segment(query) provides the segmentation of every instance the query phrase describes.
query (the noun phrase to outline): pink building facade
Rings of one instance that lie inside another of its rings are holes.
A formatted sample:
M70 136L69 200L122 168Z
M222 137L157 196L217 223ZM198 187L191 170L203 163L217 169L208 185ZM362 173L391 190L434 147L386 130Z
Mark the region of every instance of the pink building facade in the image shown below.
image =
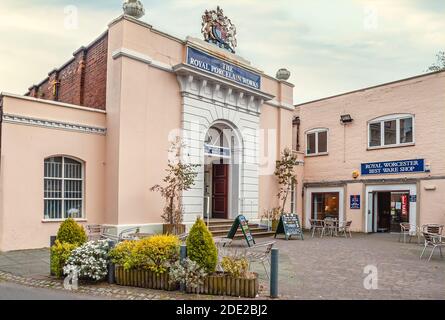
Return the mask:
M3 93L1 98L0 175L0 251L46 247L62 221L71 216L83 224L103 224L114 227L116 231L139 225L146 232L161 232L163 201L159 194L150 191L151 186L162 182L169 155L169 144L181 135L186 147L183 151L186 160L199 165L197 178L192 189L184 193L182 199L185 225L190 226L198 216L232 219L242 213L251 221L260 222L264 212L278 206L278 184L274 175L275 163L284 148L293 148L301 163L296 169L297 179L287 210L299 214L304 226L309 227L309 219L332 215L343 220L352 220L353 230L360 232L395 231L399 219L418 225L430 222L445 223L445 213L441 201L445 196L445 136L442 122L445 117L445 73L436 73L300 105L293 106L293 85L266 74L247 60L222 48L196 38L177 39L125 14L110 23L106 32L88 46L77 51L67 64L49 74L47 79L32 87L25 96ZM375 162L384 162L402 172L389 174L374 174L379 167ZM351 115L352 122L340 123L340 115Z
M445 224L445 208L441 200L445 195L445 127L441 123L445 117L445 72L442 71L352 92L296 106L295 114L301 122L300 133L305 157L303 183L304 187L303 206L304 225L309 226L309 219L324 217L328 215L338 216L340 220L352 221L352 230L362 232L398 232L400 223L405 222L412 224L412 228L429 223ZM346 121L340 121L342 115Z

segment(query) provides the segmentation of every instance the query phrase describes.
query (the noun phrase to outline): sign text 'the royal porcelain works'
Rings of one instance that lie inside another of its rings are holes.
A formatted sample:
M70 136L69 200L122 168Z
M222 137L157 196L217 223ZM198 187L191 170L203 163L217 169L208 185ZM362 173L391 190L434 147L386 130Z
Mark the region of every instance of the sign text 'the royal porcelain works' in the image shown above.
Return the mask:
M227 79L257 90L261 90L261 76L257 74L235 65L229 63L190 47L187 47L187 64L199 69Z

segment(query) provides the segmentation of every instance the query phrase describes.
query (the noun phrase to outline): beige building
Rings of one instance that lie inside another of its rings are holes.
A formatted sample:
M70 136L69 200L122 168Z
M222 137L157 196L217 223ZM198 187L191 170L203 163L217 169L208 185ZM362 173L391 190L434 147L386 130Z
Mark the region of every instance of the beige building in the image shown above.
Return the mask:
M296 106L295 116L300 120L301 149L305 154L304 175L303 179L304 189L304 220L307 227L311 218L322 218L331 214L342 220L353 220L352 226L355 231L366 232L398 232L400 222L408 222L415 226L431 223L445 224L445 208L441 201L445 196L445 128L443 124L445 117L445 71L419 76L310 102Z
M183 194L184 223L191 225L198 216L232 220L240 214L257 223L265 211L277 206L278 185L274 174L275 162L284 148L293 147L301 163L296 169L298 182L294 188L288 210L299 214L306 228L310 218L321 218L331 215L343 220L353 220L353 230L363 232L396 231L399 220L418 225L429 222L445 223L442 200L445 196L445 136L442 122L445 118L445 72L439 72L300 105L293 107L293 85L287 82L289 74L283 69L274 77L266 74L250 62L227 49L227 43L213 43L194 38L178 39L130 16L123 15L110 23L106 32L85 47L80 48L66 64L50 72L44 80L30 88L25 96L5 93L1 95L0 178L0 251L45 247L64 219L71 216L84 224L103 224L115 227L116 231L139 225L143 231L158 232L162 230L163 201L159 194L149 191L153 185L161 183L167 163L169 145L179 134L187 145L184 154L187 160L200 165L194 187ZM392 174L374 174L381 166L393 168ZM342 124L339 117L349 115L354 120Z

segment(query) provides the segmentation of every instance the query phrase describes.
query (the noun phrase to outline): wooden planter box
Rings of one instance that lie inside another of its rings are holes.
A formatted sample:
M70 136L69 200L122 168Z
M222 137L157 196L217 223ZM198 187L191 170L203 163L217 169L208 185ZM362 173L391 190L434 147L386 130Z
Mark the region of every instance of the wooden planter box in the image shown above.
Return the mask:
M158 274L154 272L147 270L126 270L121 266L115 266L115 278L116 284L123 286L129 286L152 289L160 290L173 291L178 289L178 285L174 283L173 284L169 283L169 276L168 271L162 274Z
M163 234L178 235L184 234L186 230L186 225L182 224L177 225L171 224L163 224Z
M254 279L247 279L233 278L227 275L222 275L215 274L206 277L204 284L198 288L193 288L187 287L186 292L190 293L212 295L229 296L250 298L254 298L258 295L259 287L258 275L256 273Z

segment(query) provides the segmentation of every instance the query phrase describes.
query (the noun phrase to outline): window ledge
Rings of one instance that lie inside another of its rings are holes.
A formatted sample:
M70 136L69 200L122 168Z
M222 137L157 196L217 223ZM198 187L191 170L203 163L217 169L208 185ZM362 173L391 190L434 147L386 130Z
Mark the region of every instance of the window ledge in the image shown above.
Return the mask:
M372 147L368 147L367 150L368 151L378 150L383 149L388 149L397 148L410 147L415 146L415 143L408 143L404 144L401 144L385 146Z
M58 223L63 222L68 219L42 219L41 222L44 223ZM87 219L83 218L75 218L74 221L79 222L87 222Z
M316 157L323 156L327 156L330 154L327 152L323 153L311 154L305 154L305 157Z

